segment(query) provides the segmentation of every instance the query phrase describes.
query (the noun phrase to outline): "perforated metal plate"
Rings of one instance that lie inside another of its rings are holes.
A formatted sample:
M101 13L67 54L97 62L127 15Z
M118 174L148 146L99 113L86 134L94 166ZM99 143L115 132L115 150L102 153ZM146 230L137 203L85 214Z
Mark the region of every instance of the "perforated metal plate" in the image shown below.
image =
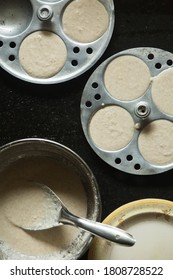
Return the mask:
M0 5L0 63L1 67L11 74L19 78L29 82L43 84L60 83L74 78L85 72L87 70L94 65L94 63L98 60L105 50L111 38L114 26L114 4L113 0L106 0L108 1L100 0L100 1L105 7L109 16L109 25L107 30L100 38L93 42L89 43L80 43L69 38L64 32L62 24L62 19L63 13L66 7L73 0L14 0L1 0ZM32 77L25 72L20 63L19 58L19 51L22 41L30 34L39 30L50 31L58 35L62 39L66 46L67 50L67 59L65 64L61 71L54 76L50 78L43 79Z
M172 169L173 163L171 163L164 165L156 165L146 161L140 152L138 145L139 136L143 128L152 121L164 119L173 122L173 116L160 111L154 102L151 95L152 81L142 96L136 99L128 101L122 101L112 96L106 88L104 81L104 74L107 67L114 59L127 55L136 57L142 60L149 68L151 76L151 80L159 74L173 66L173 54L164 50L153 48L137 48L131 49L119 53L109 58L98 67L89 79L84 89L81 101L81 121L84 133L88 142L98 156L110 165L122 171L133 174L147 175L159 173ZM133 137L129 144L121 149L114 151L108 151L97 146L92 139L89 130L89 126L92 118L95 113L102 108L104 108L109 105L116 105L126 109L133 119L135 127Z

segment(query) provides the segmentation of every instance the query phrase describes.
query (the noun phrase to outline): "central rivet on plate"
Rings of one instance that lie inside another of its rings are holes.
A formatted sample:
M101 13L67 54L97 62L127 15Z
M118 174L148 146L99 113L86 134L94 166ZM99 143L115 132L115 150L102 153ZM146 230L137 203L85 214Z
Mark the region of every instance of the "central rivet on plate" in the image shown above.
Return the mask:
M135 108L135 112L138 117L143 119L144 118L148 117L151 111L151 110L147 102L139 102Z
M46 21L51 19L53 15L53 13L52 8L46 5L42 6L38 9L37 14L38 18L42 21Z

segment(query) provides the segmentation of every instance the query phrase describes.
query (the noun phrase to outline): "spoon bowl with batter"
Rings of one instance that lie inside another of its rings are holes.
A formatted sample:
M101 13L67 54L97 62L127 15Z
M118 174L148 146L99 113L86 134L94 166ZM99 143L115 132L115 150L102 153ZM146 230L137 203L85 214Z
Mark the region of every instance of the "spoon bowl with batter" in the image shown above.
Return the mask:
M119 244L127 246L132 246L136 243L134 237L130 234L118 228L107 225L77 216L71 213L66 207L57 195L47 186L41 183L34 182L45 194L47 209L46 214L42 215L41 220L39 217L39 223L31 224L23 227L24 229L33 231L37 230L44 230L50 228L59 226L63 224L66 224L80 228L93 234L100 237Z

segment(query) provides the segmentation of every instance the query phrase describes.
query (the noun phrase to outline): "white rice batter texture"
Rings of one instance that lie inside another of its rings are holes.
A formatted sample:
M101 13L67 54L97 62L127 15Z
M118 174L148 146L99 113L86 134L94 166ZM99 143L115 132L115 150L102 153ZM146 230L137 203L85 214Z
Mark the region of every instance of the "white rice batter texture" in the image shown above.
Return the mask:
M73 246L73 242L77 239L80 233L79 229L68 225L63 225L48 229L37 231L33 230L29 231L24 228L31 228L41 224L46 225L46 220L51 221L46 218L51 213L50 208L51 204L44 192L39 189L37 182L45 182L45 185L51 186L52 190L56 193L72 213L86 217L87 209L87 200L85 190L80 178L73 169L53 159L42 157L17 160L5 169L0 174L0 240L6 244L11 251L15 253L15 259L17 253L21 255L26 259L32 259L39 258L49 259L51 258L55 259L59 256L62 258L61 254L65 253L67 249ZM34 181L30 180L34 177Z
M123 148L129 144L129 143L132 139L134 131L134 123L132 118L130 114L124 109L118 106L111 105L99 110L95 113L90 122L89 128L89 132L92 140L99 148L109 151L116 151Z
M57 35L51 32L47 31L37 31L27 36L23 41L20 47L19 53L19 57L20 63L24 70L31 76L35 78L39 78L44 79L52 77L61 71L67 59L67 50L65 45L62 39Z
M150 123L143 129L139 136L139 140L138 143L140 152L146 161L147 161L151 164L158 165L160 166L169 164L173 163L173 124L171 121L163 120L158 120Z
M66 35L72 39L78 42L84 43L88 43L93 42L100 38L106 31L109 25L109 16L107 11L103 4L97 0L74 0L67 6L65 10L63 15L62 20L63 29Z
M156 104L160 111L169 115L173 115L173 70L172 68L162 72L162 73L157 76L153 78L152 89L152 97L155 104Z
M104 80L105 86L108 91L114 98L124 101L128 101L136 99L143 95L149 86L151 79L150 72L148 66L140 59L134 56L130 55L126 55L115 58L108 65L105 72L104 76Z

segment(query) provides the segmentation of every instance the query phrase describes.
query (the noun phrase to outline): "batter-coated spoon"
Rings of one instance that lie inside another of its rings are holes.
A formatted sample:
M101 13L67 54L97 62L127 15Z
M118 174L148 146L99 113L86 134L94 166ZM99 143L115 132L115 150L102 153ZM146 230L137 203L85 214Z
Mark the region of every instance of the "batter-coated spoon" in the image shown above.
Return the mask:
M93 234L97 236L108 240L117 243L127 246L132 246L135 244L135 240L133 236L125 231L115 227L97 222L83 218L77 216L71 213L65 206L58 196L47 186L41 183L33 182L36 184L45 192L49 207L48 213L50 213L47 218L43 216L41 223L29 226L24 229L31 230L43 230L65 224L71 225L80 228Z

